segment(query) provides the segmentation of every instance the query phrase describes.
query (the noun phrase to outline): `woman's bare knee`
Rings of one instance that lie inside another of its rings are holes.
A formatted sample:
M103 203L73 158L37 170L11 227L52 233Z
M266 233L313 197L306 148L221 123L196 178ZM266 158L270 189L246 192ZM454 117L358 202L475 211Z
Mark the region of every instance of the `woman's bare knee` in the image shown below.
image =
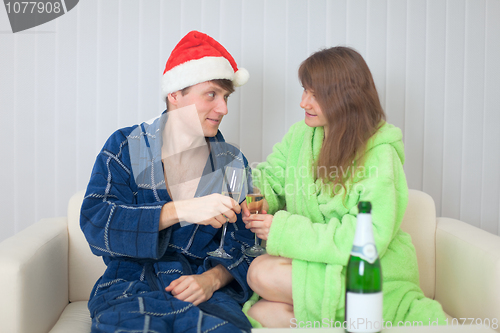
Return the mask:
M247 281L251 289L265 299L272 301L292 304L291 268L291 259L273 256L267 254L257 257L250 266L247 277Z
M265 266L266 262L266 255L262 255L254 259L250 266L248 270L247 277L247 282L251 289L257 292L257 290L261 289L262 280L266 280L262 275L266 274L266 270Z

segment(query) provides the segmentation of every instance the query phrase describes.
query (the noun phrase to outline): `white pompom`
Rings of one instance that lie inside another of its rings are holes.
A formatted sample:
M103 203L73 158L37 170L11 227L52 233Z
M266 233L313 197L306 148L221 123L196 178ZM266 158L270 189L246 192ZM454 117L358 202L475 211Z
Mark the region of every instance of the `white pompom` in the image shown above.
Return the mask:
M233 81L234 86L238 87L243 85L248 81L249 77L249 73L246 69L242 68L239 68L237 72L235 73Z

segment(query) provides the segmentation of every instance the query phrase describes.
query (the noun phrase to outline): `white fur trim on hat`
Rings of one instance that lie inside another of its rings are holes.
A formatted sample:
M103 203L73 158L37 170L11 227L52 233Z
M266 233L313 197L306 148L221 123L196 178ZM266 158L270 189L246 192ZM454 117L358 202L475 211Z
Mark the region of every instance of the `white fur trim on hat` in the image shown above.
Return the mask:
M162 89L163 97L166 98L169 93L177 91L196 84L216 79L227 79L233 81L235 75L232 67L227 59L223 57L205 57L198 59L189 61L175 67L165 73L162 79Z

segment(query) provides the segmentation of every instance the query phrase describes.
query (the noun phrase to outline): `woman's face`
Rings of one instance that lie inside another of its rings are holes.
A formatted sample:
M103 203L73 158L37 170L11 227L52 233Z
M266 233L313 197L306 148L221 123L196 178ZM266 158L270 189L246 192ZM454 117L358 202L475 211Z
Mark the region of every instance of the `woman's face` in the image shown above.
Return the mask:
M322 126L324 127L328 124L327 120L322 111L314 95L314 91L304 88L300 105L305 111L305 122L308 126L313 127L318 127Z

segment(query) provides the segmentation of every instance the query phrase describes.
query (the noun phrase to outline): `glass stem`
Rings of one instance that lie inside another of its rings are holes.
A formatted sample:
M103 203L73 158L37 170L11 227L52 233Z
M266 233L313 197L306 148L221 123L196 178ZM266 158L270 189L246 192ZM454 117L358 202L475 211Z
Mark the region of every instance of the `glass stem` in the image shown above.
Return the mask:
M259 244L258 238L256 234L254 234L255 236L255 246L258 246Z
M224 245L224 240L226 235L227 227L227 221L223 226L221 242L219 248L222 249L223 249Z

